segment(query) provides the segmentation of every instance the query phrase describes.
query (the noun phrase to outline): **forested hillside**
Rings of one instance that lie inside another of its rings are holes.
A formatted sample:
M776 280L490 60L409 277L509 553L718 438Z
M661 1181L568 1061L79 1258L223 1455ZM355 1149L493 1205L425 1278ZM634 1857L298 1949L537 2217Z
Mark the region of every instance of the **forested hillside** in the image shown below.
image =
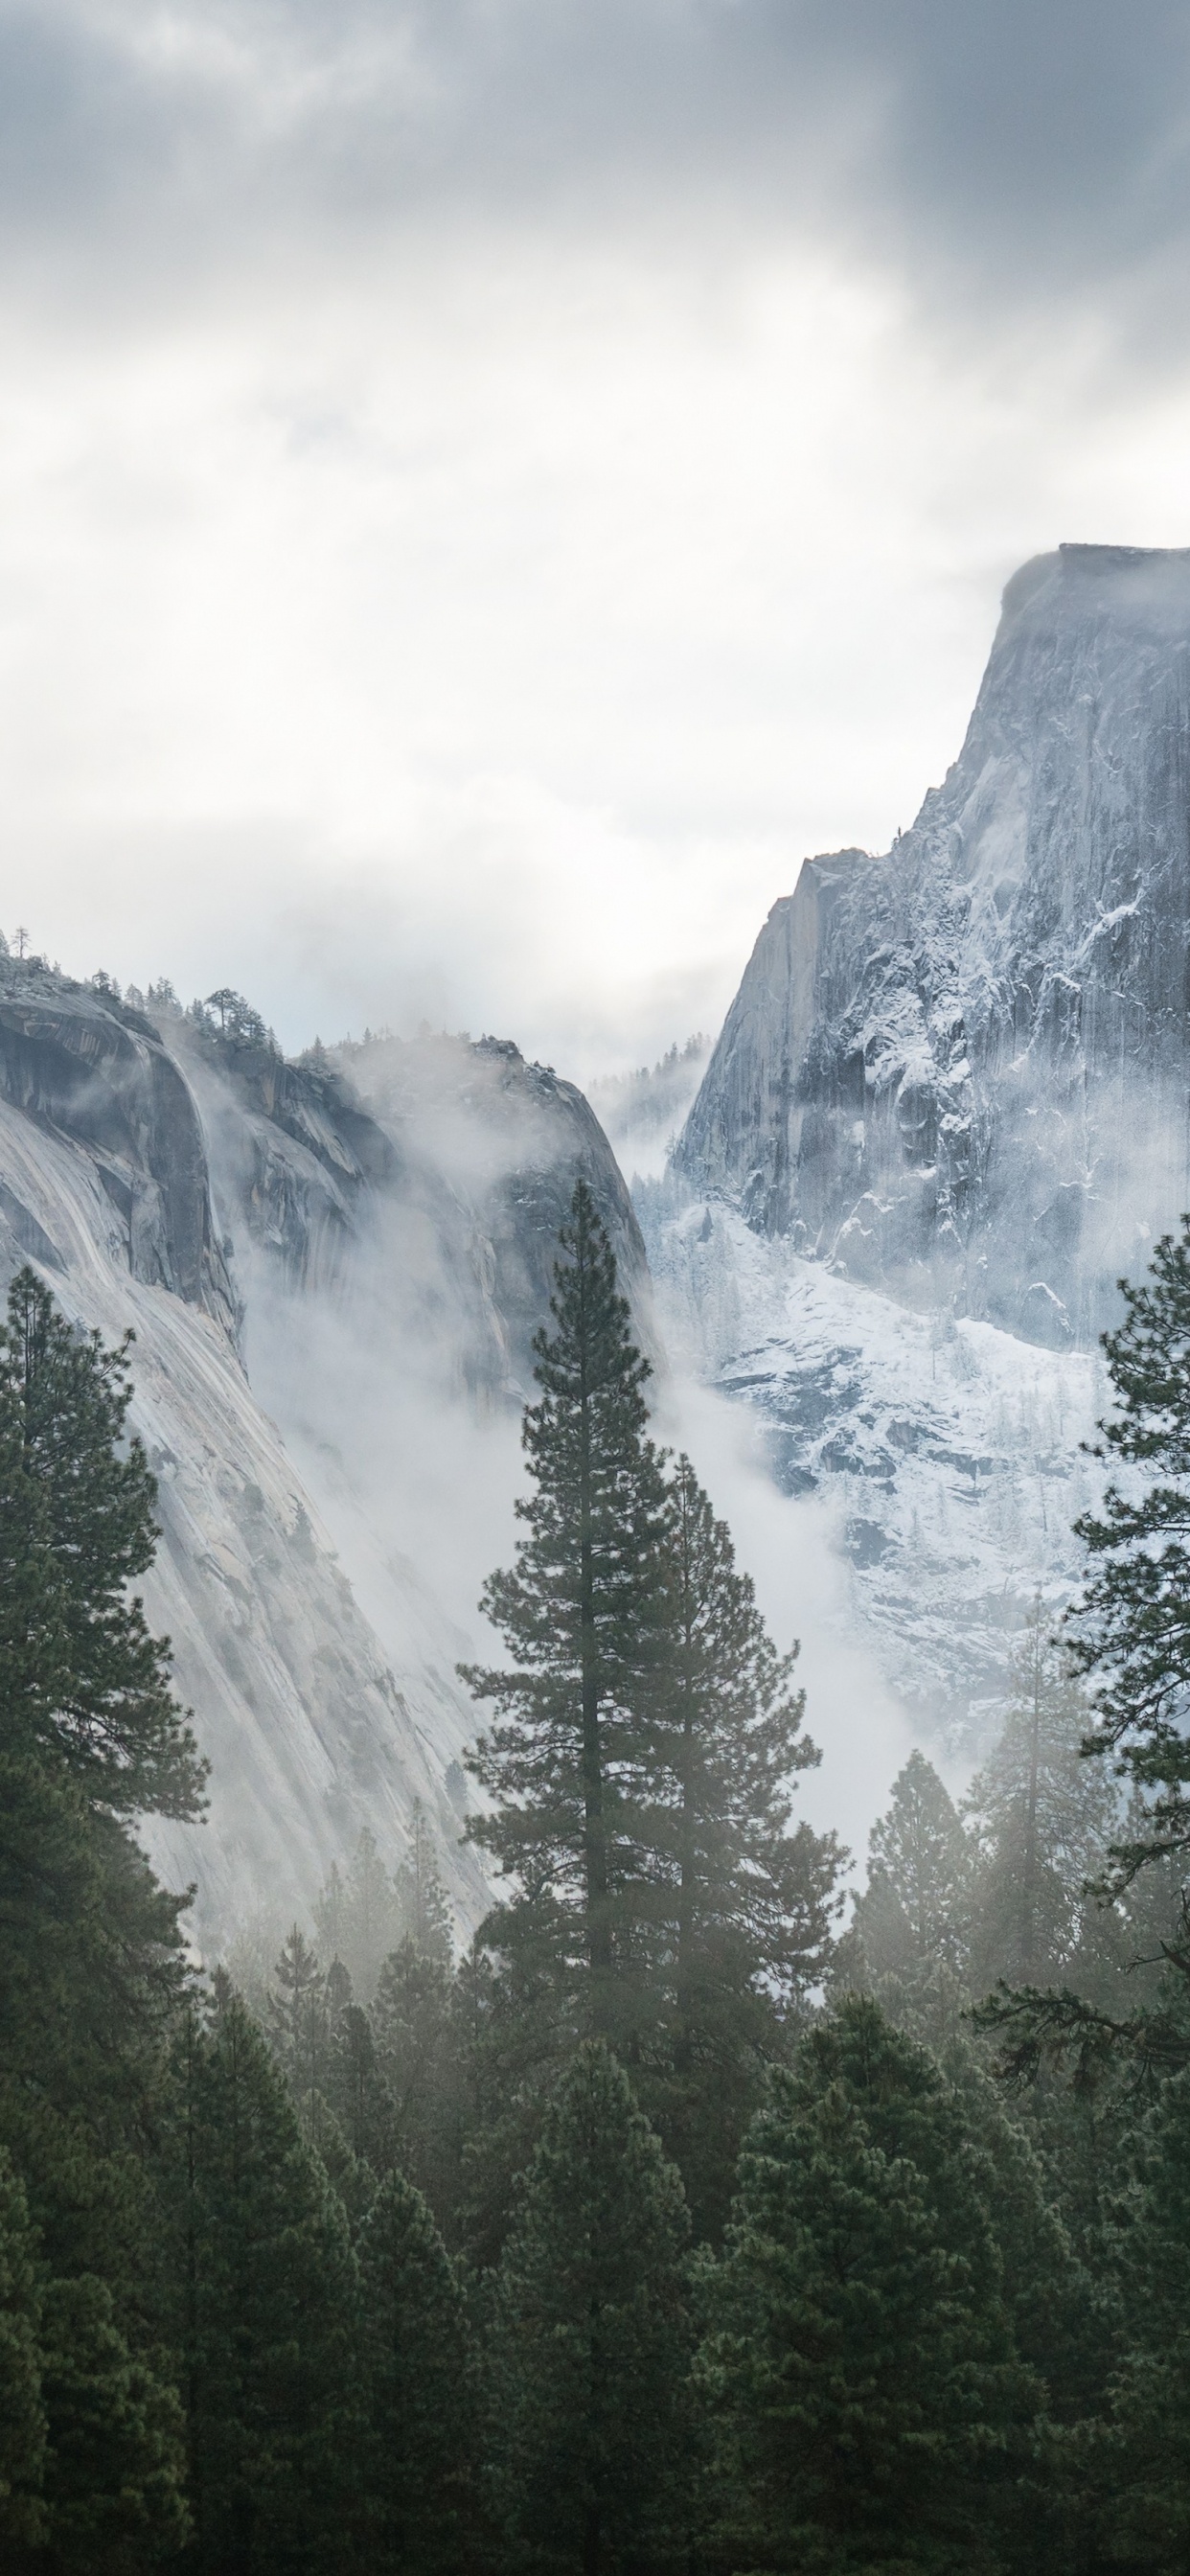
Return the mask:
M560 1240L550 1327L538 1334L518 1547L484 1596L505 1660L463 1675L476 1704L470 1837L495 1875L497 1902L461 1956L428 1818L392 1879L368 1830L279 1950L201 1963L186 1942L186 1895L161 1889L136 1844L140 1818L201 1811L204 1769L135 1591L156 1544L153 1476L126 1424L132 1356L72 1331L32 1269L17 1275L0 1348L0 2537L14 2575L335 2576L335 2571L556 2571L556 2576L948 2576L1184 2569L1190 2537L1190 1938L1184 1909L1190 1660L1190 1235L1163 1243L1106 1351L1118 1404L1104 1435L1115 1483L1079 1528L1089 1575L1060 1640L1039 1607L1020 1644L1004 1733L960 1803L915 1752L872 1835L866 1888L846 1920L841 1848L797 1819L797 1775L817 1759L792 1658L779 1655L696 1471L651 1438L648 1379L594 1200L580 1180Z

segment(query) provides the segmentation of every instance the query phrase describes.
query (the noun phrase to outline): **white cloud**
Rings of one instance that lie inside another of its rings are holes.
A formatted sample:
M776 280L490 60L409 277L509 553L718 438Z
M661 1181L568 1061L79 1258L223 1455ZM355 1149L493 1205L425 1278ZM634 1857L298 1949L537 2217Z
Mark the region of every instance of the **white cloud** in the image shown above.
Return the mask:
M882 847L957 749L1006 574L1023 554L1067 536L1179 541L1186 390L1104 395L1103 348L1075 316L1063 336L1020 326L974 355L930 336L902 278L802 240L709 225L593 235L457 223L411 231L351 262L255 268L174 316L64 330L11 295L0 317L0 741L6 812L1 909L75 970L244 984L288 1040L418 1015L509 1032L570 1071L657 1046L723 1010L763 915L808 851L853 840Z

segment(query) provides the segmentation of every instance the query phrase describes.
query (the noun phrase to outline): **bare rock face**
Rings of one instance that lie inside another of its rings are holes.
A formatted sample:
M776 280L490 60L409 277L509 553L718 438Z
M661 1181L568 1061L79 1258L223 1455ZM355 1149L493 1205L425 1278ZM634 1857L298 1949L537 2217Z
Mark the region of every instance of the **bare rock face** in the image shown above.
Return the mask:
M84 1151L111 1207L113 1224L133 1278L161 1285L230 1328L234 1321L234 1299L222 1250L214 1239L202 1131L190 1092L150 1021L111 998L70 984L35 963L0 961L0 1095L44 1130L68 1137ZM18 1201L5 1211L21 1249L44 1259Z
M766 921L681 1138L675 1164L692 1189L728 1200L754 1228L910 1304L988 1320L1052 1348L1086 1346L1112 1312L1116 1276L1143 1268L1152 1232L1175 1219L1188 1194L1187 1075L1190 1002L1190 553L1070 545L1023 566L1006 588L1000 625L960 758L886 857L851 850L811 860Z
M144 1590L151 1621L174 1640L176 1682L212 1764L210 1817L203 1827L151 1826L150 1848L173 1885L197 1881L196 1933L215 1949L263 1906L276 1919L306 1913L332 1862L349 1858L366 1823L391 1867L405 1850L415 1798L434 1822L461 1929L473 1927L490 1899L476 1856L459 1838L465 1787L458 1759L477 1722L454 1668L477 1644L468 1624L482 1575L510 1540L520 1402L531 1377L531 1336L546 1316L557 1228L580 1170L590 1180L638 1299L648 1288L642 1241L610 1148L581 1096L507 1045L441 1041L286 1063L268 1043L239 1044L172 1012L151 1020L104 985L79 986L32 960L0 959L0 1281L31 1259L72 1321L113 1341L133 1328L134 1416L157 1477L162 1544Z

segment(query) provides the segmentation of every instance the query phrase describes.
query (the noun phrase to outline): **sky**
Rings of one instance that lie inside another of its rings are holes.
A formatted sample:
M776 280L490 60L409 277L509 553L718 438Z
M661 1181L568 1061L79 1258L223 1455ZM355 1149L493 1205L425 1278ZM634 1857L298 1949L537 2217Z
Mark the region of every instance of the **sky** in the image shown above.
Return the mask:
M886 846L957 753L1009 572L1061 540L1190 543L1190 16L1147 0L629 0L0 0L0 920L75 973L243 989L290 1048L379 1025L495 1031L581 1081L719 1024L765 913L813 850Z

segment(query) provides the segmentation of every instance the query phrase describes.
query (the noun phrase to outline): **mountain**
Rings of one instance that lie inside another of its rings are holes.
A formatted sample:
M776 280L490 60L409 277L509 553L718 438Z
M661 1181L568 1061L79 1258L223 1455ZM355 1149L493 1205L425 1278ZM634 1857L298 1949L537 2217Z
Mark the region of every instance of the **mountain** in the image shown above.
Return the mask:
M30 959L0 958L0 1262L5 1276L31 1259L72 1321L113 1341L133 1329L134 1412L156 1474L162 1542L144 1593L152 1621L174 1639L177 1681L213 1766L209 1820L200 1828L153 1824L147 1839L171 1884L198 1881L197 1930L215 1946L257 1911L304 1912L327 1871L370 1823L391 1866L404 1850L414 1798L432 1815L461 1924L472 1925L486 1904L485 1880L458 1835L466 1788L458 1757L475 1717L453 1674L494 1529L509 1519L516 1476L516 1414L530 1375L530 1337L546 1311L556 1233L578 1170L591 1180L641 1312L647 1281L642 1241L611 1151L581 1094L501 1041L387 1042L286 1063L246 1006L195 1016L131 1006L105 978L85 987Z
M1013 1636L1030 1593L1069 1599L1079 1568L1069 1524L1095 1486L1081 1447L1108 1395L1096 1337L1118 1310L1117 1277L1143 1273L1154 1237L1187 1203L1190 964L1190 552L1065 545L1014 575L960 757L885 856L850 849L810 860L765 922L662 1184L638 1193L667 1336L698 1373L759 1415L777 1482L827 1509L853 1569L852 1603L902 1699L955 1749L977 1747L994 1718Z
M692 1190L724 1197L754 1227L910 1304L983 1319L1056 1349L1087 1346L1112 1311L1116 1276L1142 1261L1151 1226L1168 1222L1188 1196L1186 1085L1190 965L1190 553L1066 545L1014 575L961 755L907 832L879 859L853 849L810 860L765 923L676 1150L676 1166Z

